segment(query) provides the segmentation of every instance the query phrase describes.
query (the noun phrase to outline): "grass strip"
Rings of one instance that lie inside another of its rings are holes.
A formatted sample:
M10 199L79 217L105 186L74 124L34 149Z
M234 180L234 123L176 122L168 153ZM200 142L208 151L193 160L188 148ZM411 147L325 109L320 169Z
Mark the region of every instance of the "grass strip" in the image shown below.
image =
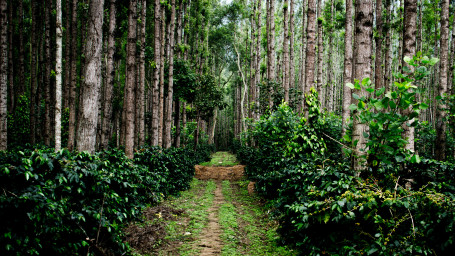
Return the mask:
M212 154L210 163L208 162L201 163L201 165L206 166L234 166L239 164L239 163L234 155L228 152L222 151L220 151L213 154Z

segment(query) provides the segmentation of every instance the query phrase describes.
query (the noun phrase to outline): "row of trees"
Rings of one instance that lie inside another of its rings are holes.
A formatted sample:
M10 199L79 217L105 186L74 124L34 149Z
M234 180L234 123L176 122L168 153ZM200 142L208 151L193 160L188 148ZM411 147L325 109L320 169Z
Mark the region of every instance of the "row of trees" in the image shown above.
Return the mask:
M167 2L139 0L123 1L117 0L48 0L44 1L2 0L2 27L1 96L1 150L7 149L7 144L40 143L60 149L62 143L71 150L92 152L109 147L109 143L124 145L127 156L132 157L134 149L146 143L167 148L173 145L180 146L180 134L188 119L197 121L197 127L208 127L203 120L210 120L215 108L222 106L221 93L214 76L208 73L208 26L211 2L206 0L200 1L172 0ZM176 127L173 138L171 138L172 126Z
M343 85L369 77L377 89L385 87L388 92L394 83L401 81L395 74L412 72L414 68L405 62L406 56L411 58L419 52L423 55L439 58L439 63L429 77L419 82L418 86L422 89L418 100L429 103L429 108L421 111L418 119L430 122L437 132L435 154L437 159L444 160L447 155L446 146L448 97L453 92L454 46L453 33L455 28L453 15L455 2L447 0L436 1L418 0L388 1L354 1L330 0L280 1L268 0L265 5L260 1L251 0L247 2L233 2L243 8L240 31L244 31L243 38L247 43L241 44L244 40L236 40L240 60L239 73L245 74L245 80L249 81L248 87L238 82L234 96L237 108L252 106L248 117L256 120L266 107L272 107L284 100L293 108L307 115L308 110L302 97L313 87L317 90L322 107L343 117L344 131L351 116L350 105L359 103L356 98L351 99L352 90ZM360 149L365 147L365 139L363 135L368 125L354 121L352 132L353 141L357 141L355 152L361 153ZM406 126L403 134L408 140L407 148L413 153L415 141L414 128ZM233 131L238 135L245 129L241 121L247 111L238 111L234 113L237 121ZM359 94L360 97L369 95L364 87ZM249 96L242 98L243 93ZM359 162L355 168L360 168Z

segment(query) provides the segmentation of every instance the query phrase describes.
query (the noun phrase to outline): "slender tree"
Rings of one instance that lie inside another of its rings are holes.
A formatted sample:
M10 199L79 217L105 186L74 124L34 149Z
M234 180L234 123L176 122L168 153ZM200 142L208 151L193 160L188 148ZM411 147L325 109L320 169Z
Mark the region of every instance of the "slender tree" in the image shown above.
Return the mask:
M314 72L315 68L314 66L315 62L316 42L316 0L308 0L307 20L308 24L306 34L307 32L307 40L305 64L305 79L304 84L305 84L303 92L307 94L310 90L310 88L314 86ZM308 113L307 106L302 99L302 108L306 116Z
M8 74L8 27L7 0L0 0L0 22L1 26L0 31L0 91L0 150L7 150L7 113L8 115L7 106L7 96Z
M126 123L125 140L125 152L127 157L132 159L134 155L133 148L134 150L135 120L135 99L136 77L136 64L135 66L136 58L136 41L137 37L136 33L137 27L137 0L131 0L129 5L128 16L128 33L127 56L126 75L125 96L124 103L125 119L122 121Z
M154 56L155 60L154 61L155 65L154 74L153 95L152 120L152 128L151 145L155 146L159 145L159 106L160 76L161 56L160 45L161 47L160 40L160 23L161 15L160 4L160 0L155 0L154 17Z
M77 79L77 64L78 52L77 39L76 41L77 35L77 12L78 0L73 0L72 3L71 28L71 38L74 38L71 41L71 48L72 52L71 59L71 82L69 96L69 119L68 140L68 144L67 146L70 151L74 149L76 126L76 101Z
M376 3L376 26L377 34L375 37L376 46L375 53L375 88L379 89L383 87L383 82L382 61L382 52L383 30L382 11L383 5L382 0L377 0Z
M98 112L97 101L101 83L101 58L103 34L102 32L103 20L103 12L104 0L90 0L89 12L85 52L84 80L81 85L81 97L80 112L78 121L77 142L77 151L87 151L91 153L95 152L96 140L96 132Z
M417 28L416 30L417 16L417 0L404 0L404 18L403 41L403 56L412 58L416 53L416 36ZM408 139L408 143L405 148L413 152L414 150L414 138L415 128L409 125L415 121L411 119L407 124L403 125L403 137ZM413 71L414 67L406 63L403 58L402 63L402 67L406 67ZM403 112L404 115L409 115L411 111L409 108L405 110Z
M171 0L171 7L172 5L171 13L169 41L170 46L169 57L169 69L168 86L166 106L166 111L165 124L163 146L165 148L170 148L172 143L171 138L172 113L173 107L172 105L173 101L173 86L174 50L174 39L175 21L176 11L175 4L175 0Z
M44 93L45 103L44 126L44 144L50 147L51 135L51 117L50 113L51 97L51 67L52 63L51 56L51 49L50 26L50 18L51 6L52 0L45 0L45 15L44 13L45 20L45 61L44 84Z
M290 73L289 52L289 30L288 32L289 26L289 17L288 11L289 13L288 7L289 3L288 0L284 0L283 9L283 66L284 70L283 75L284 100L284 101L289 103L289 85Z
M23 37L24 29L24 25L23 18L24 14L23 7L23 0L19 0L18 10L19 12L19 18L18 16L19 23L19 75L19 85L17 89L18 91L18 95L23 95L25 92L26 85L25 84L25 58L24 39L24 35Z
M448 92L448 62L449 22L449 0L441 0L441 22L440 45L440 61L439 80L438 95L441 97L445 97ZM447 105L444 101L440 101L438 105L438 109L436 111L436 145L435 156L437 160L444 161L446 158L447 138L446 137L446 118L447 114L446 111Z
M63 35L62 26L62 11L61 0L57 0L56 3L56 62L55 71L56 75L55 106L55 150L58 151L61 149L61 127L62 93L62 39Z
M354 48L353 59L354 63L353 74L353 78L356 79L361 80L365 78L370 78L372 74L371 68L372 60L371 55L373 24L373 0L366 0L364 1L355 1L355 21ZM363 133L368 131L368 127L365 123L361 123L358 117L354 115L353 120L352 140L355 145L355 149L353 163L353 167L359 174L363 167L362 162L360 157L366 154L366 139ZM367 96L367 91L363 87L359 94L360 97ZM358 101L352 97L352 103L357 105Z
M37 23L37 11L37 0L32 0L31 5L32 3L32 17L31 46L30 67L31 65L30 76L30 117L29 121L30 131L30 140L31 144L35 144L36 142L36 91L38 83L37 82L37 58L38 46Z
M136 132L137 148L143 145L145 141L145 119L144 121L145 113L145 104L144 100L145 96L145 60L146 38L146 0L141 0L141 10L140 27L138 28L139 34L138 42L140 42L140 46L138 66L138 71L137 69L138 76L136 96Z
M294 88L295 86L295 63L294 58L295 60L294 53L294 32L295 28L294 15L294 0L290 0L289 3L290 6L289 11L289 50L290 48L289 57L289 61L290 65L289 72L289 84L290 88Z
M159 93L159 130L158 145L162 147L163 145L164 120L164 77L165 51L166 43L165 45L166 35L166 7L162 5L161 12L161 17L160 22L161 20L160 41L160 50L161 64L159 74L159 80L160 80L159 84L160 88Z
M352 0L346 0L345 5L346 12L345 33L345 46L344 51L345 49L344 60L344 70L343 74L344 84L348 83L352 83L352 61L353 57L352 38L352 4L353 4ZM350 88L344 85L343 90L343 97L342 120L342 135L345 136L346 132L347 125L350 114L349 107L351 103L351 94L352 92Z
M110 0L109 13L109 22L107 50L106 77L106 83L104 86L103 116L103 121L101 139L101 146L103 149L107 149L111 135L112 113L112 104L114 84L114 78L115 74L114 65L115 41L116 14L116 0Z
M319 101L322 105L323 89L322 79L323 71L323 57L324 53L323 48L323 25L322 4L322 0L318 0L317 15L318 15L317 24L318 22L317 31L317 47L318 51L317 68L317 89Z

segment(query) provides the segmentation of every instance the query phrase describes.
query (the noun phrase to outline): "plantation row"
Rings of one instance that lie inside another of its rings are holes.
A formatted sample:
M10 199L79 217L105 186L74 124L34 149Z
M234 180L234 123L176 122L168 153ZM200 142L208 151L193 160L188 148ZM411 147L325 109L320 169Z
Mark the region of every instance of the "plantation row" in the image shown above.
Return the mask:
M402 126L392 122L406 122L406 119L391 118L388 122L390 125L382 131L381 136L389 136L387 142L375 139L374 128L370 127L369 134L364 134L368 141L368 153L387 146L387 152L365 158L365 168L360 173L351 168L349 149L342 155L341 140L341 122L336 116L322 113L318 110L317 94L312 94L307 99L310 111L307 119L296 114L285 104L280 105L275 112L263 116L245 136L243 142L235 144L235 152L239 161L247 164L246 171L249 179L256 181L256 191L268 200L268 205L274 212L280 223L279 231L286 243L296 247L302 255L447 255L455 251L455 165L447 162L441 162L411 154L400 148L397 138L401 139ZM373 99L361 99L367 104L378 102ZM427 137L426 130L420 129L419 136ZM244 146L251 141L257 142L254 147ZM379 162L371 157L381 157Z
M122 228L127 222L138 220L144 207L155 204L170 195L174 195L188 188L194 174L194 164L209 160L213 147L200 145L194 150L187 148L173 148L165 150L157 147L146 147L135 153L134 158L130 161L121 150L104 151L93 155L85 153L74 153L64 150L55 153L49 148L31 150L0 152L0 235L0 255L86 255L88 251L93 252L98 255L119 254L130 251L129 246L122 241Z

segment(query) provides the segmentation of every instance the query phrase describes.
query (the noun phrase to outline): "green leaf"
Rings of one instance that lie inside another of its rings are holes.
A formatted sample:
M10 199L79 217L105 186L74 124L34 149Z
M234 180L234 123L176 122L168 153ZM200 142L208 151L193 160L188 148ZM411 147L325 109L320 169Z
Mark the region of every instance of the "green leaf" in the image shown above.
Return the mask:
M426 105L428 104L422 103L419 105L419 109L424 110L428 108L430 106Z
M374 248L370 249L367 253L367 255L370 255L376 252L378 249Z
M391 109L395 109L396 107L396 105L394 101L390 101L389 104L389 105Z
M365 132L363 132L363 136L364 138L368 138L369 136L369 134Z
M421 61L423 64L428 64L429 63L429 59L428 56L424 56Z
M378 110L382 110L384 107L381 101L378 101L373 104L376 109Z
M430 65L432 66L436 64L438 61L439 63L439 59L435 57L432 57L429 62Z
M377 98L379 96L382 95L385 91L385 87L381 88L377 90L376 90L375 94Z
M412 58L408 56L405 56L403 60L407 63L409 64L412 60Z
M350 110L352 111L357 110L357 106L355 104L351 104L349 107Z
M352 97L357 100L360 100L360 96L358 94L354 93L352 93Z
M346 86L350 88L350 89L354 89L354 87L355 89L354 84L350 83L346 83Z
M365 85L363 86L368 85L370 84L370 78L368 77L364 78L362 81L362 85Z
M421 160L419 156L420 155L414 154L411 158L411 163L420 163L421 161Z
M324 223L327 223L330 219L330 212L326 212L324 218Z

